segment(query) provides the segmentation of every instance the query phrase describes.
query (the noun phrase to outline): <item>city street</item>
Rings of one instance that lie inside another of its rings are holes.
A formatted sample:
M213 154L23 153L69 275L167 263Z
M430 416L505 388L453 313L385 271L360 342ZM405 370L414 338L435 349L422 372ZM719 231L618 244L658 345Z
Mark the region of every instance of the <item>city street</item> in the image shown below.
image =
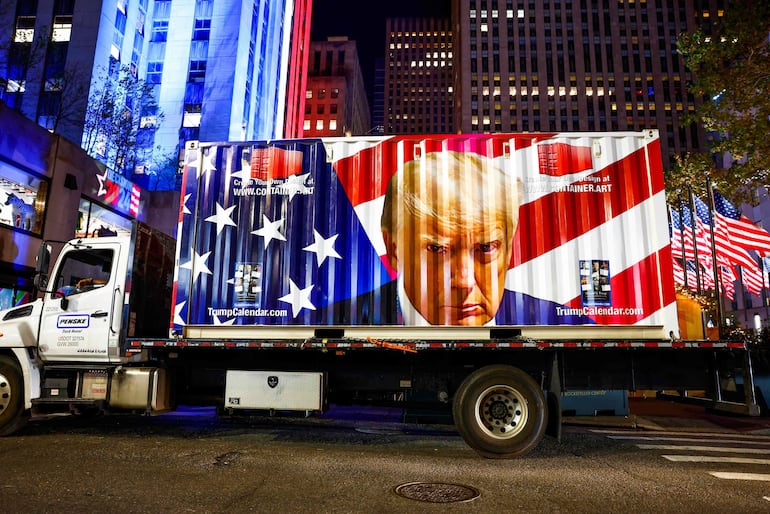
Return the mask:
M370 411L366 419L270 418L215 418L210 410L200 408L151 418L118 416L83 419L68 416L34 420L17 436L0 439L0 464L6 472L0 491L0 502L4 512L441 512L486 512L514 510L518 512L769 512L770 504L770 430L747 430L737 421L657 430L600 424L565 424L561 443L547 436L535 451L516 460L485 460L468 448L450 425L419 425L394 422L389 411ZM663 424L665 415L653 418Z

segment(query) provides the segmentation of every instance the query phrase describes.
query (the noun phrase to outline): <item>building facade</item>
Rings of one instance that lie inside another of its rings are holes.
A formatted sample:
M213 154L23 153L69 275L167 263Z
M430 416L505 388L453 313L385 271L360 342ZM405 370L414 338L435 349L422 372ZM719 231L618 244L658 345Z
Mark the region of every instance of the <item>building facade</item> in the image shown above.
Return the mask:
M329 137L367 134L371 128L371 115L356 45L346 37L329 37L326 41L312 42L310 46L307 85L305 96L305 112L302 130L304 137Z
M419 18L388 18L386 22L386 54L384 76L384 134L449 133L455 132L453 86L453 34L449 19Z
M694 30L705 18L722 16L720 2L713 0L636 0L562 0L551 2L528 0L452 0L452 17L455 36L455 124L461 132L578 131L619 131L655 128L660 129L665 168L671 164L673 155L704 148L706 134L695 124L687 122L686 116L694 111L697 100L686 90L691 76L677 50L676 41L680 33Z
M0 128L13 127L13 130L0 130L0 310L33 300L33 283L37 251L43 240L50 241L55 253L62 247L56 242L78 237L92 237L129 234L134 220L139 220L170 235L174 235L179 208L179 193L175 191L147 191L110 170L87 154L82 148L59 135L54 135L0 102Z
M309 39L310 0L18 0L5 3L0 12L0 34L7 37L0 45L0 100L46 128L76 142L116 171L145 185L165 188L174 187L179 151L187 140L239 140L283 137L288 105L302 105L303 50Z
M310 42L310 34L312 7L312 0L296 0L294 7L294 12L290 42L290 47L287 90L286 95L286 113L284 122L283 137L290 138L302 137L304 114L305 93L307 86L307 71Z

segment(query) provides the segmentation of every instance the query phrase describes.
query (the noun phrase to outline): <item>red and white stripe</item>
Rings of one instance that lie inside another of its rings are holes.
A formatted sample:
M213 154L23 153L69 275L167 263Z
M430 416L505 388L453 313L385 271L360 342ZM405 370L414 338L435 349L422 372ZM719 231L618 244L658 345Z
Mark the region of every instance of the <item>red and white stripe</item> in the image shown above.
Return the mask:
M571 307L580 307L578 260L583 259L609 260L613 306L640 310L644 314L617 316L595 316L595 322L602 324L663 325L677 331L673 275L660 150L656 139L645 139L635 133L610 136L597 134L582 135L472 136L458 144L463 151L471 151L492 158L502 168L521 179L524 189L511 265L506 277L506 288ZM415 137L333 143L328 144L335 168L374 247L385 261L385 248L380 229L380 216L387 182L403 163L421 154L448 148L446 140ZM611 193L578 193L566 190L564 186L588 183L611 185ZM361 168L383 169L379 176L361 177ZM379 161L378 166L365 166L371 160Z

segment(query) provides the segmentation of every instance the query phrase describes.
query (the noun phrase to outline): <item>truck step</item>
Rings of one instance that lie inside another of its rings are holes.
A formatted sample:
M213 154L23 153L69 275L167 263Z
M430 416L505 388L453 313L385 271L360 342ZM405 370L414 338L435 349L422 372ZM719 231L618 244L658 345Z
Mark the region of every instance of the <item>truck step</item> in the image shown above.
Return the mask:
M90 406L96 407L100 404L100 400L77 398L63 398L42 398L32 399L33 406L48 405L67 405Z

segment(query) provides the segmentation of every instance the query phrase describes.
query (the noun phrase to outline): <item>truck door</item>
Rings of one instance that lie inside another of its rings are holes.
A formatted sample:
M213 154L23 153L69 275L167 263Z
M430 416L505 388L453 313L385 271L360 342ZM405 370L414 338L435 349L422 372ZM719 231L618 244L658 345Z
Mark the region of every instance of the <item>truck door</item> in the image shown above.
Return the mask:
M116 271L120 253L120 244L100 242L64 250L56 270L43 310L40 334L40 356L47 361L78 361L107 362L109 358L108 348L117 348L120 334L120 313L115 311L122 306L123 282Z

